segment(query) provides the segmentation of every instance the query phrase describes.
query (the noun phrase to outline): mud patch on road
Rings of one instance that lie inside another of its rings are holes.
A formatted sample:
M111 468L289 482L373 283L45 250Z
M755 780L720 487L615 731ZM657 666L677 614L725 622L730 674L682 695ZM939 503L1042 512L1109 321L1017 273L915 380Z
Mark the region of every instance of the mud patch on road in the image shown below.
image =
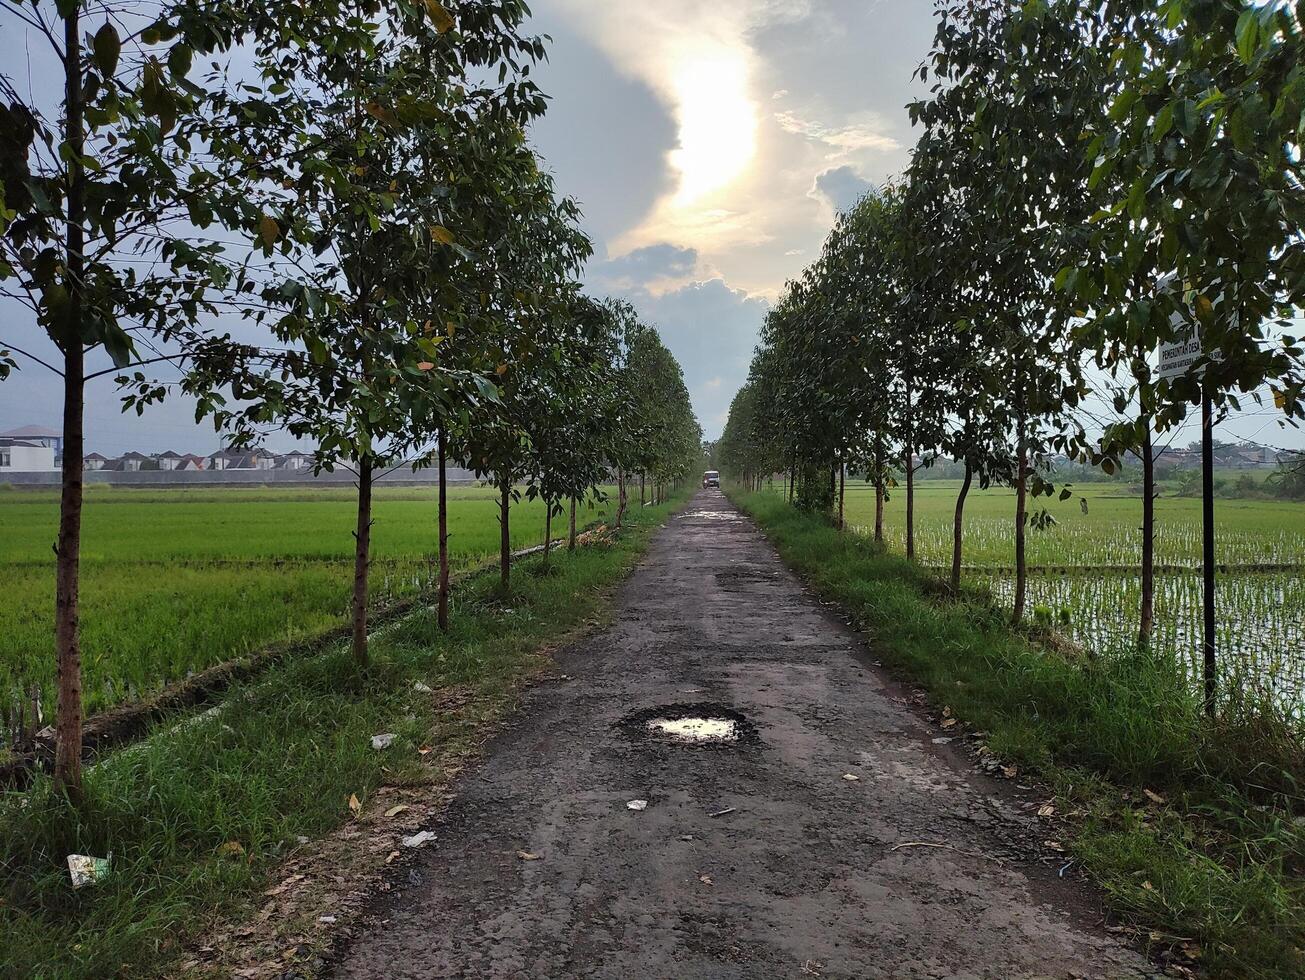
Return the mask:
M714 578L718 585L726 589L732 586L760 583L774 583L780 578L780 572L753 568L739 568L716 572Z
M649 707L629 715L618 723L617 727L632 741L647 741L698 748L728 748L756 744L761 740L756 727L744 714L729 706L708 702L690 702Z

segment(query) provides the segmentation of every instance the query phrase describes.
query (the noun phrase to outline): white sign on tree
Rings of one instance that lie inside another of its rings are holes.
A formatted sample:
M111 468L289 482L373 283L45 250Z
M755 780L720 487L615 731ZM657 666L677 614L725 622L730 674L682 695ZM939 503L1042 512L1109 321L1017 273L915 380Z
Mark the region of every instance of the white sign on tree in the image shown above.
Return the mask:
M1158 375L1162 380L1184 375L1203 356L1199 326L1187 323L1180 314L1175 314L1171 321L1177 335L1177 340L1162 342L1159 349Z

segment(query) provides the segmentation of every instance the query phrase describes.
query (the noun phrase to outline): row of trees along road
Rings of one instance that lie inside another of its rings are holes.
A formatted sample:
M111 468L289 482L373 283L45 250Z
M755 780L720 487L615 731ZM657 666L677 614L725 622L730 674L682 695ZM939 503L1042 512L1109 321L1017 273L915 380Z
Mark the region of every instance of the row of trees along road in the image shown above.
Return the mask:
M1246 394L1259 402L1267 385L1282 425L1303 418L1301 347L1292 321L1305 299L1305 200L1301 150L1305 103L1304 5L1233 0L1023 0L938 0L936 42L918 73L932 94L908 108L920 132L908 172L839 216L818 260L793 283L768 317L747 384L736 396L719 449L723 467L749 482L784 469L799 505L826 510L833 506L837 474L849 466L866 473L876 489L875 538L883 540L883 496L900 472L905 478L907 556L914 557L914 473L939 456L961 460L965 476L956 502L950 584L960 587L964 506L972 485L1008 484L1016 490L1014 621L1025 609L1025 534L1047 511L1030 512L1030 497L1073 491L1051 485L1048 462L1058 452L1114 471L1127 452L1140 456L1144 477L1139 643L1148 643L1153 623L1154 441L1181 424L1206 393L1219 413L1239 409ZM1201 351L1184 373L1160 378L1156 350L1196 330Z
M82 725L78 604L85 383L114 374L135 411L180 391L239 448L278 428L314 444L318 469L349 465L358 475L352 650L366 664L372 484L390 466L438 468L439 622L449 623L445 468L451 459L469 465L503 492L503 584L508 584L508 501L522 481L556 513L574 503L616 474L639 472L678 481L694 462L700 434L677 366L658 338L627 306L582 296L575 280L591 250L572 201L560 200L525 140L524 127L545 110L545 99L529 76L545 45L523 29L528 7L520 0L259 0L183 0L166 4L7 0L5 25L44 45L27 73L61 74L58 94L0 73L0 282L6 301L24 303L54 349L50 355L3 344L0 378L27 362L58 372L64 383L62 495L57 546L55 652L58 663L55 781L71 798L80 796ZM88 372L87 355L105 351L113 366Z

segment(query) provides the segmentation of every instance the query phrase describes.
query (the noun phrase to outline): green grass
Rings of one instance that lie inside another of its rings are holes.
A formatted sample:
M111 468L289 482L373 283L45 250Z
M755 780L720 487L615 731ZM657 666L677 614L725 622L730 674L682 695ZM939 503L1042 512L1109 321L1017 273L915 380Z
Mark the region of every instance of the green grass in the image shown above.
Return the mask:
M1002 759L1038 773L1059 791L1064 809L1080 812L1071 853L1105 889L1118 913L1164 937L1191 937L1200 943L1203 960L1215 976L1271 978L1305 975L1305 833L1297 820L1305 811L1299 783L1305 772L1301 732L1280 716L1273 702L1231 703L1219 723L1207 725L1181 664L1166 655L1069 659L1048 651L1006 626L1006 618L981 595L943 601L928 572L884 552L862 536L841 534L817 517L801 514L772 492L740 498L788 562L824 597L839 604L862 625L881 661L928 689L938 704L987 736L987 745ZM1143 794L1147 788L1167 799L1158 807Z
M41 781L29 794L0 797L0 976L45 978L171 975L182 947L216 916L237 914L248 907L297 836L320 837L349 818L348 797L356 793L366 808L379 786L437 781L442 765L474 745L481 730L456 711L436 712L433 696L413 692L414 681L422 680L438 693L454 688L464 691L482 722L511 709L521 680L540 665L537 648L602 613L607 590L637 561L651 532L672 508L668 505L633 514L629 528L611 543L553 556L551 574L541 574L538 556L515 569L512 595L503 602L493 572L474 576L458 590L452 632L441 635L429 611L416 613L374 640L372 669L357 672L342 644L281 666L227 694L220 713L174 730L157 731L138 746L120 752L87 772L88 805L74 814ZM113 874L98 887L71 891L63 858L69 853L103 855L113 853ZM393 747L377 753L368 740L379 731L399 734ZM235 861L219 852L227 842L239 842L247 856ZM423 744L436 749L423 763L415 750Z
M351 488L206 488L163 490L96 486L88 493L84 519L82 610L84 681L87 709L92 712L153 693L172 680L279 641L310 636L343 621L349 609L355 505ZM0 636L6 637L6 655L0 662L0 709L38 684L47 718L54 707L53 622L53 556L58 500L53 491L0 491L0 571L5 583L5 601L0 606ZM436 532L434 488L380 488L374 503L372 602L375 606L427 589L435 577ZM450 548L454 569L470 567L498 552L497 495L489 488L459 487L449 491ZM524 500L511 508L512 547L523 548L543 541L544 505ZM607 514L608 504L581 511L582 522Z

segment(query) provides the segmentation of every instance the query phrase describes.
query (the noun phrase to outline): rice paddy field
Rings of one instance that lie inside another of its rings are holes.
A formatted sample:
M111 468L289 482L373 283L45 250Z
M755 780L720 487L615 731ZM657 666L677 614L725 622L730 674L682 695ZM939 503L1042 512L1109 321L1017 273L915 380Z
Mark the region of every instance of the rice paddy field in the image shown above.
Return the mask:
M1217 613L1221 667L1226 687L1268 693L1299 717L1305 713L1305 504L1287 501L1219 499L1216 504L1218 576ZM1139 596L1141 497L1123 484L1080 485L1070 501L1037 498L1030 510L1047 509L1056 524L1028 534L1030 617L1051 623L1091 651L1107 655L1134 648ZM1200 499L1161 495L1156 505L1156 648L1186 661L1196 678L1201 654ZM972 492L965 508L964 553L967 583L987 587L996 601L1008 608L1012 597L1014 493L1006 487ZM921 564L949 567L957 481L923 480L916 485L916 551ZM846 509L848 524L865 535L873 532L874 490L859 481L848 485ZM885 535L892 550L904 550L905 494L899 487L886 504Z
M81 624L86 705L89 713L154 693L170 681L278 641L308 637L345 621L349 610L355 506L352 487L292 488L212 487L169 490L98 486L88 488L84 517ZM0 718L37 686L46 718L52 714L54 682L51 630L54 600L53 555L58 503L56 491L0 489ZM435 488L381 486L374 499L372 601L375 607L432 587L438 574ZM454 570L485 562L498 553L498 499L493 489L468 486L449 488L450 549ZM523 500L512 507L510 530L514 549L543 542L543 503ZM580 523L604 517L609 506L602 503L581 510ZM554 536L564 528L555 519Z

